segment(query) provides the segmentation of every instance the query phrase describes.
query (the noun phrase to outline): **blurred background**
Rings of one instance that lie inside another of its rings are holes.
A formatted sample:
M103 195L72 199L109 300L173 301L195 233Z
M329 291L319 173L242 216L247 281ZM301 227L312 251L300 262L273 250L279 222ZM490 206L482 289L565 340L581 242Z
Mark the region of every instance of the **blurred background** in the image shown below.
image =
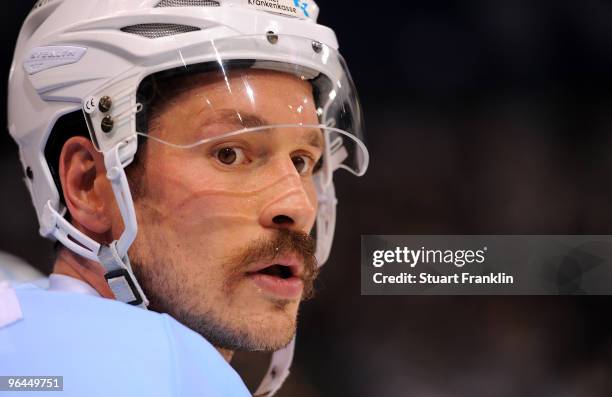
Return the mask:
M334 250L318 281L318 295L303 305L293 372L279 396L425 396L612 396L612 300L607 297L360 297L359 259L361 234L611 234L612 226L612 3L605 1L535 1L531 0L395 1L365 3L319 0L321 22L335 29L364 105L371 162L368 174L360 180L347 174L336 177L340 205ZM22 177L16 148L5 129L0 138L0 175L2 202L0 209L0 249L27 261L47 273L54 257L51 243L37 236L38 225ZM1 92L6 92L6 79L18 30L34 1L22 1L3 4ZM239 354L234 364L251 384L265 369L265 358ZM0 96L1 126L6 126L5 95Z

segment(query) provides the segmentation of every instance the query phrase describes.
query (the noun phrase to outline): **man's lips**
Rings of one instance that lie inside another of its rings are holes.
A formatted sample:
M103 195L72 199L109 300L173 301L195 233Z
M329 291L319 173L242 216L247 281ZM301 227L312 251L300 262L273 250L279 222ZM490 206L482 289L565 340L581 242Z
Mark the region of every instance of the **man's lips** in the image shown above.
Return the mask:
M291 277L285 279L278 277L260 273L250 273L248 276L256 285L268 294L274 296L275 298L288 299L296 299L300 297L303 291L304 283L299 277Z
M250 267L246 274L253 282L265 292L278 298L289 299L299 298L303 292L304 284L302 280L302 276L304 272L304 267L303 262L298 259L298 257L292 255L277 258L273 260L262 263L258 263Z

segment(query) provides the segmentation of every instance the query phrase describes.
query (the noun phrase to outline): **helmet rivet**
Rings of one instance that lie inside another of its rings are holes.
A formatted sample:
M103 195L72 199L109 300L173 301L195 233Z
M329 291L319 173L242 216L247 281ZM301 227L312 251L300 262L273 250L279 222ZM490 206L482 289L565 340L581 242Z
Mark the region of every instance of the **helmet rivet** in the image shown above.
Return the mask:
M112 99L108 96L104 96L100 98L98 106L100 111L103 112L108 112L110 109L112 105Z
M278 41L278 35L277 35L272 31L268 31L266 35L267 36L267 40L272 44L276 44Z
M113 128L114 124L114 122L110 115L106 115L102 120L101 124L101 128L105 133L109 133Z
M312 49L313 49L315 53L320 53L323 47L322 43L321 43L317 41L313 41L312 44Z
M29 167L26 167L26 175L28 179L32 180L33 178L33 172L31 168L31 167L27 166Z

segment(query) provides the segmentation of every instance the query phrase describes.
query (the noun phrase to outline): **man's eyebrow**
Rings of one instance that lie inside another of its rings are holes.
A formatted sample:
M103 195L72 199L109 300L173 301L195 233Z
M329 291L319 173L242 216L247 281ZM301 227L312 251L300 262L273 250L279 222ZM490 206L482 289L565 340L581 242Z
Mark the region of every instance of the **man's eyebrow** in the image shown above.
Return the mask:
M215 112L211 117L204 120L204 124L225 123L234 123L242 126L245 128L252 128L271 125L266 119L258 115L251 113L238 111L230 109L221 109ZM302 137L302 142L322 150L324 146L323 133L320 129L309 129ZM264 133L270 132L269 130L265 130Z
M310 145L319 149L323 149L324 146L323 133L321 130L317 129L310 129L307 134L306 139L307 143Z

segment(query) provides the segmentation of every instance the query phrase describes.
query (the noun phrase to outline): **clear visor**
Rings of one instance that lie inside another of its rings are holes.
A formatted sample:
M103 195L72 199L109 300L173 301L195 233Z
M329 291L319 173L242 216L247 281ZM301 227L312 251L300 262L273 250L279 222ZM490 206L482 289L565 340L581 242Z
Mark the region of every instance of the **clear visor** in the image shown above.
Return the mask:
M329 183L334 169L343 168L357 175L364 175L368 164L368 152L362 141L363 129L361 108L348 71L341 56L325 45L303 38L278 35L262 35L211 41L180 50L176 54L177 59L168 63L181 65L147 75L139 85L136 97L136 131L139 136L180 149L192 149L234 139L246 139L250 147L250 152L262 156L276 149L285 147L310 157L317 163L313 169L325 184ZM201 54L214 55L209 61Z

